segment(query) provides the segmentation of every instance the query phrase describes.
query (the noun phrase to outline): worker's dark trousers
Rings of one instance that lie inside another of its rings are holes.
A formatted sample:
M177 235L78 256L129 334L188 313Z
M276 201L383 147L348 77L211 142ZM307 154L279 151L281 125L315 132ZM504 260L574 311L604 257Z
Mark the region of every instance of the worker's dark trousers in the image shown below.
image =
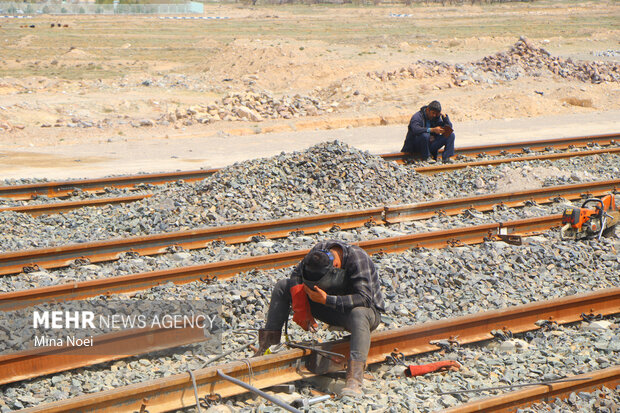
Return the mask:
M443 160L447 160L454 155L455 134L453 132L448 138L441 135L432 135L434 138L432 142L430 141L431 135L430 133L424 133L416 136L412 146L413 153L419 154L422 159L425 160L431 155L436 160L440 148L445 147L442 156ZM403 148L403 152L411 152L409 151L405 151Z
M350 359L358 361L365 361L370 347L370 333L380 324L380 314L375 308L356 307L347 313L343 313L321 304L309 300L312 314L317 319L330 325L343 327L351 333L350 346ZM273 290L265 326L265 330L277 330L281 331L289 315L291 304L290 288L295 284L291 279L284 279L277 282Z

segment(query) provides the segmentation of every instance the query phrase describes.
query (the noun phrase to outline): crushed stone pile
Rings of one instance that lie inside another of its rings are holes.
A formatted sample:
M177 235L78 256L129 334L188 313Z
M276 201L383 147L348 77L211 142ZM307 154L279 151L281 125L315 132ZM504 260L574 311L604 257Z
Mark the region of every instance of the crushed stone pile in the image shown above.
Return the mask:
M430 199L436 188L430 178L421 175L410 168L386 161L380 157L336 141L318 144L300 152L284 153L273 157L241 162L222 169L199 183L187 183L180 181L164 185L150 198L137 202L118 205L107 205L102 208L83 208L65 213L37 217L9 211L0 215L0 228L4 237L0 250L14 250L93 241L103 239L187 230L207 226L214 226L276 219L382 206L386 204L411 203Z
M534 76L553 75L568 79L597 84L604 82L620 82L620 64L615 62L600 62L574 61L570 58L566 59L552 56L549 52L542 48L537 47L526 38L522 37L507 51L495 54L471 63L452 65L448 63L432 60L418 60L410 66L387 72L368 72L366 76L378 81L391 81L396 79L417 78L426 78L443 75L451 76L453 85L462 86L472 83L485 83L496 84L500 82L511 81L523 76Z
M396 79L415 78L419 78L419 79L432 77L440 75L451 75L455 70L454 66L445 62L441 62L436 60L419 60L407 67L403 67L394 71L380 71L368 72L367 76L374 80L383 81L391 81Z
M316 97L297 95L284 95L279 98L267 91L259 91L247 90L243 92L228 93L222 100L217 100L214 104L193 106L184 111L178 109L162 116L158 121L174 122L181 119L190 120L195 120L203 124L221 120L230 121L237 121L241 120L257 122L269 119L287 119L325 114L333 111L333 107L329 104Z
M222 169L194 187L194 191L185 192L183 201L177 198L176 202L199 203L211 212L207 218L214 221L238 222L340 211L356 208L368 208L389 203L414 202L431 198L434 189L431 180L408 168L384 160L380 157L351 147L339 141L319 143L302 152L283 153L274 157L241 162ZM146 201L156 203L168 197L167 192Z
M484 71L500 75L504 73L506 80L512 80L513 76L522 74L533 76L540 75L543 70L568 79L575 79L585 82L591 82L596 84L604 82L620 82L620 64L613 62L576 62L569 58L565 59L553 56L546 50L535 46L522 36L509 51L498 53L492 56L488 56L472 64Z

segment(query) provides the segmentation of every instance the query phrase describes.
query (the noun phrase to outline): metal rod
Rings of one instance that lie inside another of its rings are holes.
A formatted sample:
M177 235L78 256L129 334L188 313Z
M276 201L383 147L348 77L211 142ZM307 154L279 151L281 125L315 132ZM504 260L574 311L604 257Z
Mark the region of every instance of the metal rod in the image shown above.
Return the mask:
M553 380L519 384L483 388L462 390L457 391L445 392L437 393L440 395L446 395L459 394L473 392L477 392L503 389L512 388L523 387L539 385L548 385L557 383L577 381L588 380L592 377L586 377L584 378L569 378Z
M327 394L328 395L323 395L308 399L303 398L295 399L292 403L293 407L298 407L303 409L306 410L312 405L317 403L331 399L332 397L331 395Z
M191 370L188 365L188 371L192 381L195 399L196 399L196 407L197 413L201 413L201 409L200 402L198 394L197 386L196 382L195 377L192 370Z
M281 400L264 392L257 388L237 379L232 377L225 374L218 368L217 374L221 377L250 391L262 397L283 408L288 411L295 413L302 413L301 411L295 408Z
M326 355L340 358L344 359L346 357L342 354L333 352L325 350L320 348L298 344L297 343L287 342L286 345L293 348L297 348L309 350Z

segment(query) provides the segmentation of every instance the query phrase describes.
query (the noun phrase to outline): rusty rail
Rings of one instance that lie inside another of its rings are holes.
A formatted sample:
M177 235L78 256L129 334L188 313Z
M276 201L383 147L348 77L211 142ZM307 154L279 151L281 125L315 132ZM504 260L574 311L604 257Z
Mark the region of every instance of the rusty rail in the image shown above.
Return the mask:
M357 228L370 223L381 224L428 218L438 213L449 215L457 215L468 209L473 208L483 211L492 209L494 205L519 206L529 201L541 203L552 202L553 198L561 196L567 199L579 199L583 195L596 196L620 189L620 179L543 188L534 190L460 198L404 205L388 206L356 211L350 211L296 218L200 229L170 233L70 245L65 246L33 249L4 253L0 254L0 275L15 274L23 271L24 267L57 268L71 264L76 258L87 259L91 262L101 262L117 259L121 253L134 252L143 255L166 253L169 247L176 246L190 250L204 247L215 240L224 241L230 244L250 241L255 234L271 238L287 237L292 231L303 231L308 234L326 230L336 226L345 229Z
M532 202L543 204L553 202L558 196L570 200L602 195L620 190L620 179L613 180L557 186L507 193L500 193L469 197L426 202L414 204L385 206L385 222L390 223L429 218L438 214L457 215L468 209L474 209L478 211L490 211L497 205L503 205L507 207L523 206L525 203Z
M20 185L12 185L0 187L0 197L5 197L17 200L27 200L36 195L45 195L49 197L60 197L67 196L77 189L85 191L98 193L103 191L106 187L131 188L138 184L146 183L156 185L181 180L189 182L203 179L218 171L218 169L209 169L167 173L144 174L107 178L80 180L47 182L43 183ZM523 152L524 147L533 150L539 150L549 147L560 149L572 147L582 147L594 144L605 145L612 145L620 137L619 133L602 135L564 138L546 140L463 147L456 150L457 154L471 156L479 154L498 155L505 153ZM475 166L475 162L451 164L420 168L415 168L422 173L432 173L444 170L456 169L460 167ZM379 155L385 159L402 163L408 157L404 152ZM503 162L516 162L525 158L504 159ZM583 152L573 152L571 156L588 156ZM614 148L610 148L597 153L609 152ZM490 165L487 161L481 165Z
M542 151L549 147L556 149L569 149L573 147L587 147L596 144L603 146L617 143L620 137L620 133L610 133L612 134L593 135L578 137L561 138L541 140L534 140L515 142L507 142L498 144L482 145L457 148L456 154L467 156L476 156L483 154L493 156L511 153L527 153L528 151ZM402 152L380 155L385 159L400 162L408 155Z
M20 273L24 267L57 268L68 265L78 258L86 259L92 262L101 262L117 259L121 253L131 252L147 255L164 253L173 246L189 249L203 248L213 241L224 241L230 244L250 241L253 236L264 236L270 238L287 237L292 231L303 231L307 233L314 233L337 226L343 229L356 228L369 223L383 223L382 215L384 207L370 209L297 218L215 227L186 231L87 243L75 244L59 247L54 247L26 250L0 254L0 275Z
M434 165L414 168L416 171L423 174L430 174L476 166L484 166L497 165L506 163L531 161L538 160L553 160L574 157L592 156L602 154L615 154L620 153L620 147L618 148L612 148L575 152L569 152L520 157L516 158L512 158L492 159L477 161L446 164Z
M522 390L511 392L496 396L470 402L451 408L443 410L443 413L460 413L491 412L495 413L500 412L513 412L517 409L526 407L534 403L541 402L551 402L557 398L566 399L572 392L589 392L599 389L603 386L613 389L620 384L620 366L614 366L608 368L571 377L582 380L544 385L532 386Z
M147 289L168 282L182 284L198 280L227 279L241 272L282 268L296 264L307 254L309 250L300 250L287 252L171 269L57 285L0 294L0 312L34 305L55 300L76 300L101 295L109 295L132 292ZM505 234L536 232L543 231L559 225L561 221L561 214L546 216L506 222L489 224L372 240L355 243L370 254L398 252L417 247L436 248L480 243L498 237L500 233Z
M105 334L93 337L92 346L83 346L43 347L8 354L0 355L0 385L53 373L100 363L203 341L205 340L204 332L197 328L143 328L114 333Z
M29 214L36 217L44 214L48 214L64 212L84 207L95 207L113 204L120 204L124 203L135 202L152 196L152 194L146 194L142 195L138 195L110 198L112 197L75 201L51 203L32 205L25 205L13 207L8 207L0 208L0 213L10 211Z
M553 320L559 324L579 321L582 313L597 313L608 315L620 312L620 287L579 295L471 315L392 330L372 333L368 363L383 362L388 355L396 349L407 356L437 350L437 346L430 344L430 341L458 336L460 344L471 343L492 338L491 331L495 329L507 329L515 333L539 329L534 323L541 319ZM148 409L151 413L167 411L195 405L192 381L189 374L181 373L170 377L149 381L94 394L80 396L67 400L46 404L23 410L28 413L35 412L57 413L79 411L102 412L130 412ZM310 351L296 349L251 359L252 385L261 388L293 381L314 375L303 367L302 363ZM249 381L248 366L242 362L231 362L226 364L193 371L199 396L217 394L224 398L246 392L245 390L218 377L216 370L220 369L227 374L241 380ZM325 349L343 354L348 354L349 341L341 340L322 345Z
M31 198L36 195L44 195L50 197L59 197L68 196L76 190L98 193L103 192L106 187L127 188L132 188L136 185L141 184L146 184L159 185L179 180L183 180L187 182L195 181L203 179L215 173L218 169L209 169L207 170L197 170L182 172L165 173L143 174L104 178L62 181L56 181L32 184L16 185L12 185L0 187L0 197L7 197L16 200L26 200Z

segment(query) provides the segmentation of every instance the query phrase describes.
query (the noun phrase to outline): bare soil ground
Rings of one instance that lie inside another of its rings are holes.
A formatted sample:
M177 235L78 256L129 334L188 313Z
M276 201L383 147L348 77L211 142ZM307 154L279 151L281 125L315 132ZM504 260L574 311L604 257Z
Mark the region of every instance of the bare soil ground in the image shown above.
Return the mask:
M552 75L522 76L510 81L468 83L458 86L448 74L429 75L378 81L367 74L397 71L420 60L435 60L439 63L467 64L509 49L522 35L554 56L576 60L620 63L620 4L616 1L577 2L568 0L450 7L416 5L412 7L282 6L276 7L208 6L204 15L231 17L225 20L167 20L142 16L41 16L26 20L0 20L0 140L3 157L17 163L20 150L79 144L131 141L146 142L155 138L187 136L228 136L227 142L234 147L234 136L278 131L405 123L410 114L432 99L439 99L455 123L498 119L596 113L620 110L620 82L591 83ZM196 108L219 104L228 94L258 91L277 98L299 95L318 99L328 109L315 116L293 114L290 118L199 121L196 117L184 116ZM24 162L47 162L24 155ZM408 17L395 17L391 14L412 14ZM69 27L49 27L58 22ZM21 27L26 23L36 28Z

